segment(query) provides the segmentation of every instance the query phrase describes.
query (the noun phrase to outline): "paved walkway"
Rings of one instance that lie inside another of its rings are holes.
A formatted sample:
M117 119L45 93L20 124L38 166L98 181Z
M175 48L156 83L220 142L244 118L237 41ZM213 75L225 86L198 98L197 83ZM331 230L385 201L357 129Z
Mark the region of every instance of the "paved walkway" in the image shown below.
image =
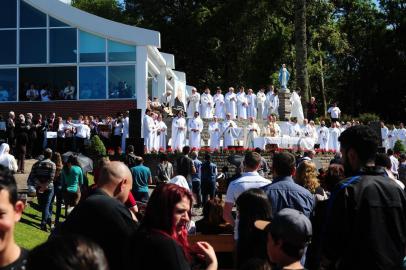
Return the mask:
M17 182L17 188L18 192L27 191L27 180L30 172L33 165L37 160L35 159L28 159L26 160L25 161L25 172L24 174L20 174L20 173L15 174L16 184Z

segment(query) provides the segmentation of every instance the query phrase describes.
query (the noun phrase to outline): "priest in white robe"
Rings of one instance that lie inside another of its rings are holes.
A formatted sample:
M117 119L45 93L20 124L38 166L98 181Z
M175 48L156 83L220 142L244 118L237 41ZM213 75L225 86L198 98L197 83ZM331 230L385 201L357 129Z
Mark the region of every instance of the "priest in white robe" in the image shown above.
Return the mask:
M162 116L160 113L158 116L157 130L157 134L159 138L158 141L159 141L159 145L158 150L161 151L165 151L167 147L167 143L166 139L167 135L167 127L165 123L162 118Z
M246 139L244 145L247 148L254 148L254 139L258 137L260 134L260 129L259 125L255 122L255 118L254 117L250 117L249 119L249 123L246 127Z
M160 99L160 103L165 107L172 107L174 104L174 98L172 96L172 91L168 90L166 92L161 95Z
M177 116L173 119L172 124L172 148L175 152L175 150L181 151L185 145L186 134L187 128L186 121L183 115L183 111L179 111Z
M269 89L266 95L265 108L264 115L265 113L264 119L266 119L272 114L273 110L273 106L274 92L274 88L272 84L271 86L270 84Z
M295 117L294 116L291 120L291 122L289 128L289 136L292 137L301 137L302 134L302 130Z
M395 125L392 124L391 127L391 129L389 129L388 134L389 148L393 149L394 146L396 142L397 138L397 130L395 126Z
M338 139L341 134L338 124L335 122L333 122L331 127L329 131L329 142L328 149L334 151L339 152L340 150L340 144Z
M199 111L200 98L200 94L198 93L196 88L193 87L191 91L192 91L191 96L190 94L187 98L187 118L193 118L194 113L195 111Z
M203 130L203 122L201 118L200 117L199 112L196 111L194 114L194 118L190 119L188 123L189 139L189 145L191 148L200 149L201 145L201 133Z
M272 104L271 102L270 109L270 113L278 116L279 114L279 101L278 92L275 88L273 95Z
M269 137L280 137L281 135L281 129L279 125L277 124L276 119L273 115L271 115L268 117L269 121L268 125L264 128L264 136Z
M248 102L246 96L244 87L240 87L240 90L238 94L237 95L237 115L239 119L247 119L247 112Z
M302 133L301 131L302 137L302 138L299 143L301 148L309 150L314 148L314 143L315 145L313 130L307 119L304 119L302 127Z
M123 120L123 132L122 137L121 148L124 152L126 149L126 139L129 138L129 111L126 111Z
M317 133L318 133L318 142L320 146L319 148L323 150L328 150L328 149L329 129L326 126L324 121L321 121L321 123Z
M221 119L225 119L225 103L224 96L220 87L217 87L216 93L213 97L214 107L215 105L215 110L214 114L217 118Z
M246 96L248 104L247 111L247 116L248 118L252 117L256 118L257 112L256 99L256 95L254 94L252 89L248 89L248 92Z
M144 152L146 153L150 153L152 150L154 141L154 137L155 126L153 118L151 117L151 113L149 109L147 109L144 116L143 121L143 129L144 147L145 145Z
M294 117L299 121L297 122L302 123L304 119L303 109L301 101L299 94L295 91L293 91L291 96L290 101L292 105L292 108L290 117Z
M217 149L217 151L220 147L221 128L221 124L218 121L218 119L216 115L213 116L213 121L209 123L208 130L210 137L210 149L213 150Z
M204 93L201 96L201 117L204 119L208 119L213 117L213 113L214 101L212 96L210 93L210 89L208 88L206 88Z
M237 134L235 129L239 127L237 125L231 118L231 114L229 113L227 114L226 115L226 119L222 124L222 133L224 137L224 148L235 145L235 140L239 139L238 138Z
M397 140L400 140L403 144L404 145L406 146L406 128L404 127L404 123L400 123L399 125L399 129L397 131Z
M265 108L266 96L264 92L265 90L262 88L258 91L256 99L257 103L257 119L266 119L266 115L264 114Z
M158 114L156 113L152 113L152 117L154 121L154 126L155 128L153 134L153 151L159 151L159 142L158 125Z
M236 119L237 113L237 97L235 93L234 92L234 88L230 86L229 91L225 96L226 114L230 114L231 119Z
M385 147L385 151L389 149L389 137L388 139L389 130L385 125L383 121L381 121L381 131L382 143L382 147Z

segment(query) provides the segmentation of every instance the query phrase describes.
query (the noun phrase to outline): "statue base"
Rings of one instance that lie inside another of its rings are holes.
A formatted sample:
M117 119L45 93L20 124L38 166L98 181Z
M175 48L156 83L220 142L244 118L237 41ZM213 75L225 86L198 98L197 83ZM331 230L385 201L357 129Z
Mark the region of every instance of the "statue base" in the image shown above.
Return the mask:
M280 91L282 93L290 93L290 90L287 88L281 88Z
M291 115L292 107L290 100L291 94L289 89L284 89L288 91L290 92L285 92L284 93L282 89L280 93L278 93L279 101L279 109L278 107L279 119L281 121L289 121L290 115Z

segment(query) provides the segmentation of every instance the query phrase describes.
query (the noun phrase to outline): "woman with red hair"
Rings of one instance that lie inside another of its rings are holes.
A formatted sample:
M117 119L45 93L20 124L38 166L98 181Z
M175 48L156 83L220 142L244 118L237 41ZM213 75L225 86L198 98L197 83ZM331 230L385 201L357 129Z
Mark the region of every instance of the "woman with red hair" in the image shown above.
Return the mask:
M164 184L155 189L150 198L147 205L144 218L138 232L131 242L130 255L127 257L131 259L130 266L136 269L190 270L195 258L203 259L206 263L208 270L217 269L217 261L215 253L212 247L206 242L199 242L194 246L189 246L186 227L191 218L192 195L187 189L173 184Z

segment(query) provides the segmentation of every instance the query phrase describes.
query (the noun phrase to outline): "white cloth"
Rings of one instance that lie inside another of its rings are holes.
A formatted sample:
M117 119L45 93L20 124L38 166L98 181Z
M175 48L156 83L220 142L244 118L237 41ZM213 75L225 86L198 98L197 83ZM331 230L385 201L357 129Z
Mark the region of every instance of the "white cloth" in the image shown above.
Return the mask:
M188 190L189 192L190 190L190 189L187 181L185 177L181 175L178 175L176 176L167 182L170 183L175 184Z
M172 149L181 151L185 144L186 134L186 128L187 130L186 122L185 118L181 117L182 118L176 117L175 117L172 122Z
M265 114L264 119L268 119L266 118L271 115L273 111L274 111L272 105L273 107L273 100L275 95L274 94L272 91L270 91L266 94L265 109Z
M39 94L38 90L34 89L28 89L26 92L26 96L28 100L34 100L38 98Z
M264 129L264 135L270 137L277 137L281 136L281 129L279 125L275 122L270 122Z
M320 145L320 149L327 150L328 150L329 131L329 129L325 126L321 126L318 130L318 142Z
M256 100L257 102L257 119L265 119L266 117L265 113L264 115L265 107L266 96L263 91L259 91L257 94Z
M254 94L247 94L246 96L248 104L247 111L247 118L253 117L256 118L257 112L256 99L256 95Z
M129 118L128 116L123 119L123 132L122 137L121 148L124 152L126 149L126 139L129 138Z
M226 148L231 145L234 145L234 142L237 137L234 129L237 128L238 128L236 123L232 120L227 120L222 123L222 131L224 138L224 139L223 143L225 148Z
M66 86L63 91L63 93L64 99L74 99L75 87L73 86Z
M88 125L81 123L77 124L73 124L73 125L76 129L76 134L75 136L79 138L90 139L90 127Z
M158 138L159 144L158 149L166 150L167 147L166 142L167 130L167 126L164 121L158 121L157 126L156 125L157 129L159 140Z
M158 126L159 122L156 118L156 120L154 120L154 125L155 129L153 133L153 149L157 151L159 151L160 145L160 135L158 133Z
M278 95L274 95L272 102L271 110L271 114L279 115L279 110L278 112L279 104L279 99Z
M340 109L336 106L337 107L330 107L327 112L330 114L331 118L339 118L340 113L341 113Z
M195 112L199 112L199 106L200 98L200 94L196 92L197 93L191 94L191 95L187 97L188 102L187 111L187 117L189 118L193 118Z
M399 162L397 158L395 156L391 155L392 156L389 156L391 163L391 171L392 173L397 175L398 174Z
M383 127L381 127L381 132L382 142L382 146L386 148L385 149L386 151L389 147L389 142L388 137L389 131L387 127L385 126Z
M256 123L251 123L246 127L247 133L246 140L244 146L247 148L254 148L254 139L258 137L260 134L260 128L258 124Z
M292 108L290 117L296 117L298 121L298 123L302 123L304 119L304 117L302 105L300 97L295 91L293 91L290 99L291 105L292 103Z
M213 116L212 109L213 111L214 103L213 98L211 94L209 94L203 93L201 96L201 118L205 119L212 118Z
M10 148L8 144L6 143L2 143L0 146L0 165L2 165L7 168L11 171L16 172L18 168L16 160L14 156L10 154L9 155Z
M299 124L297 123L291 123L290 127L289 128L289 136L294 137L301 137L302 133L302 130Z
M225 105L224 96L221 94L215 94L213 98L213 101L215 105L215 115L216 117L221 119L225 119Z
M50 92L48 90L44 89L43 88L40 92L41 101L50 101Z
M143 130L144 144L146 148L146 151L149 152L153 149L154 143L154 137L155 124L153 118L148 115L145 115L143 121Z
M195 148L199 149L201 145L201 133L203 129L203 122L201 118L199 116L198 118L194 118L190 119L188 123L189 139L189 145L191 148Z
M230 113L231 115L231 119L235 119L237 114L237 97L235 93L228 92L225 96L226 113Z
M247 95L243 92L239 92L237 95L237 114L238 118L243 119L247 119L247 110L248 102L246 96Z
M339 137L341 133L339 129L337 128L330 128L329 134L328 147L329 150L333 150L337 152L341 151L340 150L340 144L338 140Z
M397 129L395 128L391 129L393 130L389 130L388 134L389 148L393 149L394 146L396 142L397 138Z
M397 132L397 140L403 141L402 142L404 145L406 142L406 129L404 128L400 128L402 129L398 129Z
M210 147L212 150L217 149L219 149L220 145L221 130L221 126L219 122L213 122L209 123L208 131L210 135Z
M168 96L166 92L162 94L160 98L160 103L165 105L165 107L167 103L168 104L170 108L171 107L173 106L173 102L174 102L172 98L172 95L170 95Z

